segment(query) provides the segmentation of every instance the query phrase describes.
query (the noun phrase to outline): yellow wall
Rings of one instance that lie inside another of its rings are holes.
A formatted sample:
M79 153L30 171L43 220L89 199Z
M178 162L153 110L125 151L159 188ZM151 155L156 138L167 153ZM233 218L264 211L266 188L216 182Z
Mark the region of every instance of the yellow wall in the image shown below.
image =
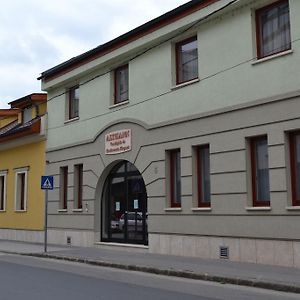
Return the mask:
M40 114L40 116L45 114L47 110L47 103L40 103L38 106L39 116Z
M7 183L6 212L0 212L0 228L21 229L38 230L42 230L44 226L44 192L40 188L40 180L42 175L44 175L45 167L45 141L44 141L13 148L8 150L0 151L0 170L8 170L7 177ZM15 212L14 202L15 204L15 173L14 168L30 167L27 174L28 181L27 198L26 212Z
M9 116L5 117L4 116L1 120L0 118L0 128L1 128L7 125L17 119L17 117L15 116Z

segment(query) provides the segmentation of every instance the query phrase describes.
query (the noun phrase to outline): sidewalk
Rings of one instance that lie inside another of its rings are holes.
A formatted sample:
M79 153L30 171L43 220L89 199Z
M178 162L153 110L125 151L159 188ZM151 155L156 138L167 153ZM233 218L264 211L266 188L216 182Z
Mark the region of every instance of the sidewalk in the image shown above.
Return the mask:
M42 244L34 244L0 240L0 252L11 253L41 257L74 261L96 265L166 275L197 279L249 286L251 286L289 292L300 293L300 269L285 267L233 262L225 260L211 260L195 258L153 254L132 252L119 249L108 250L95 247L85 248L70 246L62 246L52 245L48 246L48 252L44 254L44 249Z

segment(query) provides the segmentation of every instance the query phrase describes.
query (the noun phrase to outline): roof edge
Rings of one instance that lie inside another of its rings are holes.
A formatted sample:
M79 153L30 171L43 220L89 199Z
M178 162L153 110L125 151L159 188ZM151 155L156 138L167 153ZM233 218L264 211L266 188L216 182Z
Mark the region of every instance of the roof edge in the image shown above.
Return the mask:
M8 103L11 107L12 109L17 108L23 108L31 104L33 104L33 102L42 102L47 100L47 94L45 93L33 93L28 95L27 95L12 101Z
M162 15L147 22L120 36L86 52L70 59L60 64L41 73L41 75L36 79L40 80L44 79L46 80L50 80L58 76L66 73L74 69L83 64L87 63L104 55L116 49L165 26L194 12L221 0L192 0Z
M11 108L9 109L0 109L0 117L5 116L14 116L18 115L19 111L19 109Z

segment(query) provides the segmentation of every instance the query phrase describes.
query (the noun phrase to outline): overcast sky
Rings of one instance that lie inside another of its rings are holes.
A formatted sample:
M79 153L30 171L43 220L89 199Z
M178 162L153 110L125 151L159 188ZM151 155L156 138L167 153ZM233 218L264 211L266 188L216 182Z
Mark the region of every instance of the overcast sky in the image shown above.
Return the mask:
M7 103L31 93L40 91L40 81L36 80L40 73L58 64L108 41L188 1L188 0L87 0L53 0L49 1L33 0L1 0L0 25L0 108L8 108Z

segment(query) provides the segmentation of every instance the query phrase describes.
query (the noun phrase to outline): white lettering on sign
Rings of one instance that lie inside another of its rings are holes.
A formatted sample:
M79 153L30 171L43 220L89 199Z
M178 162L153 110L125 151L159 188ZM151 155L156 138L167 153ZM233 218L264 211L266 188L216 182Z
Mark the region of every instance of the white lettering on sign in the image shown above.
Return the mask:
M129 151L131 150L131 129L123 129L125 130L121 130L109 133L105 135L105 154L117 154Z

